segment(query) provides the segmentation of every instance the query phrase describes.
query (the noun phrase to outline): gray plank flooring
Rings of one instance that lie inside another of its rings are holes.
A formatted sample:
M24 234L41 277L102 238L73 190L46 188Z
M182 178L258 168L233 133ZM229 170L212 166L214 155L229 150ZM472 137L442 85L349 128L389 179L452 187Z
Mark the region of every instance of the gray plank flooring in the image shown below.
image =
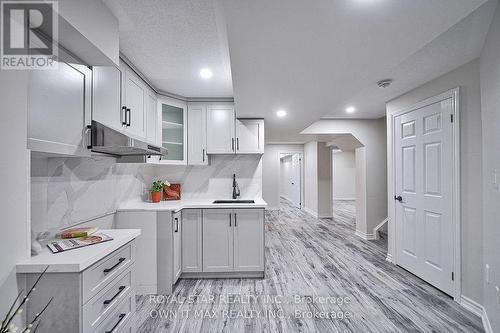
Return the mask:
M448 296L402 269L385 261L387 245L385 240L370 242L361 239L354 235L354 202L336 202L334 219L316 219L283 200L279 211L266 211L266 279L209 279L197 280L183 279L179 281L172 296L167 300L142 296L137 297L137 333L158 332L394 332L484 332L480 318L465 310ZM295 294L301 301L295 303ZM308 318L313 315L325 318ZM248 294L255 298L245 299Z

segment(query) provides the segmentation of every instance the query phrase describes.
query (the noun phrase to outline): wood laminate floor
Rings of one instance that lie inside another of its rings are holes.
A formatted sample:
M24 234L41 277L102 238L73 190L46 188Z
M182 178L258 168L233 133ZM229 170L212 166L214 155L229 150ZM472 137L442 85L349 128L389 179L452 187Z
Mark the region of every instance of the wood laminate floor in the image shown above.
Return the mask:
M463 308L448 296L402 269L386 262L386 240L368 242L354 235L354 202L336 202L334 219L316 219L283 200L279 211L266 211L266 279L211 279L197 280L183 279L179 281L171 298L167 299L144 296L137 297L137 333L160 332L388 332L483 332L481 319Z

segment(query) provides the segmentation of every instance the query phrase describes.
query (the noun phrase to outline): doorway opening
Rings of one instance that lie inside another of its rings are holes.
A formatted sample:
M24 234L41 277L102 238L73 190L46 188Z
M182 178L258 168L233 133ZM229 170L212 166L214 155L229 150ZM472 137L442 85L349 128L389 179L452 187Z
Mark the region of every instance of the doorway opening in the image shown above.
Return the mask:
M296 208L302 209L303 199L303 179L302 175L303 171L303 162L302 153L280 153L280 197L291 202Z

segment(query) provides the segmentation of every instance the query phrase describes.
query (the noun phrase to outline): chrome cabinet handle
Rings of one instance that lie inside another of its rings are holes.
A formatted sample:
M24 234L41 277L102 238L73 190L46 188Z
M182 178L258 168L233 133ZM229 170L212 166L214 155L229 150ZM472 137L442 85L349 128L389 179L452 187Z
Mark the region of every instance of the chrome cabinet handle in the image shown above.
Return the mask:
M240 151L239 150L239 138L236 138L236 150Z
M234 138L232 138L232 151L234 151Z
M174 219L176 222L176 227L174 231L176 234L178 231L179 223L178 218L174 218Z
M123 313L119 315L119 319L116 323L112 328L112 329L105 332L106 333L113 333L118 326L126 316L127 315Z
M125 261L126 258L122 257L123 258L119 258L118 262L116 264L109 268L104 269L103 273L108 273L112 271L116 268L124 261Z
M132 109L128 108L126 110L126 126L129 127L131 126L131 110Z

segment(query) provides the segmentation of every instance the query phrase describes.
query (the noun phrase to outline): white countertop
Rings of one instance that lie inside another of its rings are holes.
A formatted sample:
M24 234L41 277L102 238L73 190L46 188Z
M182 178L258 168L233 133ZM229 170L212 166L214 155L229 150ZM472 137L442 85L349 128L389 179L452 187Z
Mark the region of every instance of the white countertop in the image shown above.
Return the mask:
M173 201L162 201L158 203L145 202L137 200L134 200L122 203L118 206L117 211L171 211L176 212L181 210L191 208L197 209L216 208L225 209L260 208L267 209L267 203L261 198L250 198L248 199L238 199L241 200L254 200L256 203L220 204L214 204L213 200L226 200L224 199L185 199Z
M27 260L16 265L17 273L41 273L49 265L47 272L81 272L103 258L139 236L141 233L141 229L115 229L111 230L98 230L110 236L114 239L113 240L63 252L54 254L45 246L43 252Z

